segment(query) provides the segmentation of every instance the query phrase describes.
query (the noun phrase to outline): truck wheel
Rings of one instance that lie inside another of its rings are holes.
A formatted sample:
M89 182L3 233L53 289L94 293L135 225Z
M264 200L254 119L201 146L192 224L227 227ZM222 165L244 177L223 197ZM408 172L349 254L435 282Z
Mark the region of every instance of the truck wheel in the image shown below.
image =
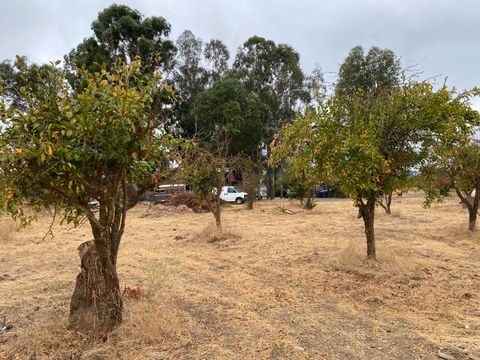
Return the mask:
M235 202L238 204L242 204L244 201L244 199L243 199L239 197L240 198L236 198Z

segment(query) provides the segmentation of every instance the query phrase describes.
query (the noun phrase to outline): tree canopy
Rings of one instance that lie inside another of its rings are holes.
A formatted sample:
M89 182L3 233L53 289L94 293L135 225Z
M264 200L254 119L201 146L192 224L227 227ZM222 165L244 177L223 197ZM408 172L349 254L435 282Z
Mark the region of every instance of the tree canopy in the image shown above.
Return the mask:
M223 80L227 74L228 70L228 66L229 52L226 46L219 40L212 40L205 44L201 39L197 37L190 31L186 30L178 38L176 44L178 52L175 58L175 64L173 76L173 82L178 96L174 120L176 124L181 130L183 135L192 138L198 135L199 127L198 121L195 115L195 103L197 96L207 89L211 88L216 81Z
M199 94L195 101L195 110L193 114L197 121L197 134L200 141L210 143L215 149L221 149L225 156L233 156L242 153L249 156L254 156L260 145L261 139L261 129L262 123L267 115L267 110L255 94L249 93L237 79L228 79L214 83L213 87Z
M348 98L358 92L362 93L364 97L369 97L374 96L399 84L401 80L402 70L400 61L391 49L381 49L377 47L372 47L365 55L364 50L361 46L355 46L350 52L340 67L338 80L335 87L337 95Z
M169 67L175 52L174 44L168 38L171 28L169 23L162 17L144 17L139 11L132 9L125 5L114 4L99 13L97 18L91 25L93 36L87 38L68 54L64 58L69 68L84 67L91 71L99 71L103 64L110 70L119 58L126 62L134 60L137 56L141 57L145 68L151 71L157 66Z
M52 65L48 64L39 65L29 63L27 58L24 56L17 56L14 61L6 60L0 63L0 86L3 90L3 97L12 103L12 105L18 108L26 108L26 100L21 89L25 87L29 87L33 90L38 90L39 85L42 81L42 77L48 72L49 72Z
M308 99L308 92L305 87L305 77L300 65L300 56L291 46L274 42L258 36L252 36L238 50L233 67L234 74L244 83L247 90L257 94L261 102L265 104L269 112L268 116L262 127L262 136L263 144L268 145L272 140L275 133L280 130L281 126L287 122L293 120L295 113L299 108L299 103ZM267 164L267 188L270 198L274 198L274 176L273 171ZM267 153L270 151L267 145Z

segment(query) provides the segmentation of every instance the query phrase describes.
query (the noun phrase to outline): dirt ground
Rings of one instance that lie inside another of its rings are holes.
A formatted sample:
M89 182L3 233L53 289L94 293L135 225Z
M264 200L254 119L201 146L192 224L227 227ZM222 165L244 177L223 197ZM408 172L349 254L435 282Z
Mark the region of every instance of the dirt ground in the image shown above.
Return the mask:
M76 249L82 242L92 239L87 224L76 229L58 224L54 226L55 237L41 241L52 219L47 213L30 227L19 230L8 220L0 220L0 359L440 359L480 359L480 232L470 233L467 229L467 213L454 198L430 209L423 209L420 196L408 195L394 200L390 217L377 207L376 228L378 261L367 261L362 220L356 219L357 213L350 200L322 200L312 211L302 210L296 201L262 201L250 212L243 206L226 206L222 215L227 237L211 243L213 214L194 214L189 211L153 211L145 205L139 205L130 212L118 259L121 287L126 288L124 322L113 334L98 334L93 338L69 331L67 325L70 298L80 265Z

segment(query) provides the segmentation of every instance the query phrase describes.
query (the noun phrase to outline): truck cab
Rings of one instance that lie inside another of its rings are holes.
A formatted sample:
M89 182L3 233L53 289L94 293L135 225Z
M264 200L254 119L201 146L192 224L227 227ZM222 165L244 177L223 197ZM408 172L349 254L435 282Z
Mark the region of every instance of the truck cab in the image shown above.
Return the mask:
M229 202L234 202L238 204L240 204L244 203L246 199L247 193L243 192L240 191L233 186L224 186L221 191L220 198L222 201Z

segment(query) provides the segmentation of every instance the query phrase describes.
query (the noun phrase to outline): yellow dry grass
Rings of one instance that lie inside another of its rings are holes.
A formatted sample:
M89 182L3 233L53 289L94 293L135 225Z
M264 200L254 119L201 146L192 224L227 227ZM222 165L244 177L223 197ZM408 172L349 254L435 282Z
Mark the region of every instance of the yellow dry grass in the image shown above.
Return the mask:
M219 236L210 227L214 217L210 214L184 213L158 217L143 217L149 207L140 205L131 211L119 255L119 274L122 286L141 289L143 295L139 300L131 299L125 302L124 323L113 333L89 338L67 330L68 306L79 264L76 249L82 242L92 239L87 225L75 229L54 225L55 237L36 244L44 235L52 218L46 215L31 227L19 230L8 220L0 221L0 327L3 320L15 328L0 335L0 359L355 359L436 359L439 349L457 359L480 359L480 234L467 231L467 212L453 199L427 210L422 208L422 198L412 196L395 199L392 205L394 216L386 216L381 208L377 209L376 228L378 261L366 261L362 220L355 219L357 213L350 200L321 200L312 211L303 210L293 201L260 202L252 212L241 206L227 206L222 215L227 236Z

